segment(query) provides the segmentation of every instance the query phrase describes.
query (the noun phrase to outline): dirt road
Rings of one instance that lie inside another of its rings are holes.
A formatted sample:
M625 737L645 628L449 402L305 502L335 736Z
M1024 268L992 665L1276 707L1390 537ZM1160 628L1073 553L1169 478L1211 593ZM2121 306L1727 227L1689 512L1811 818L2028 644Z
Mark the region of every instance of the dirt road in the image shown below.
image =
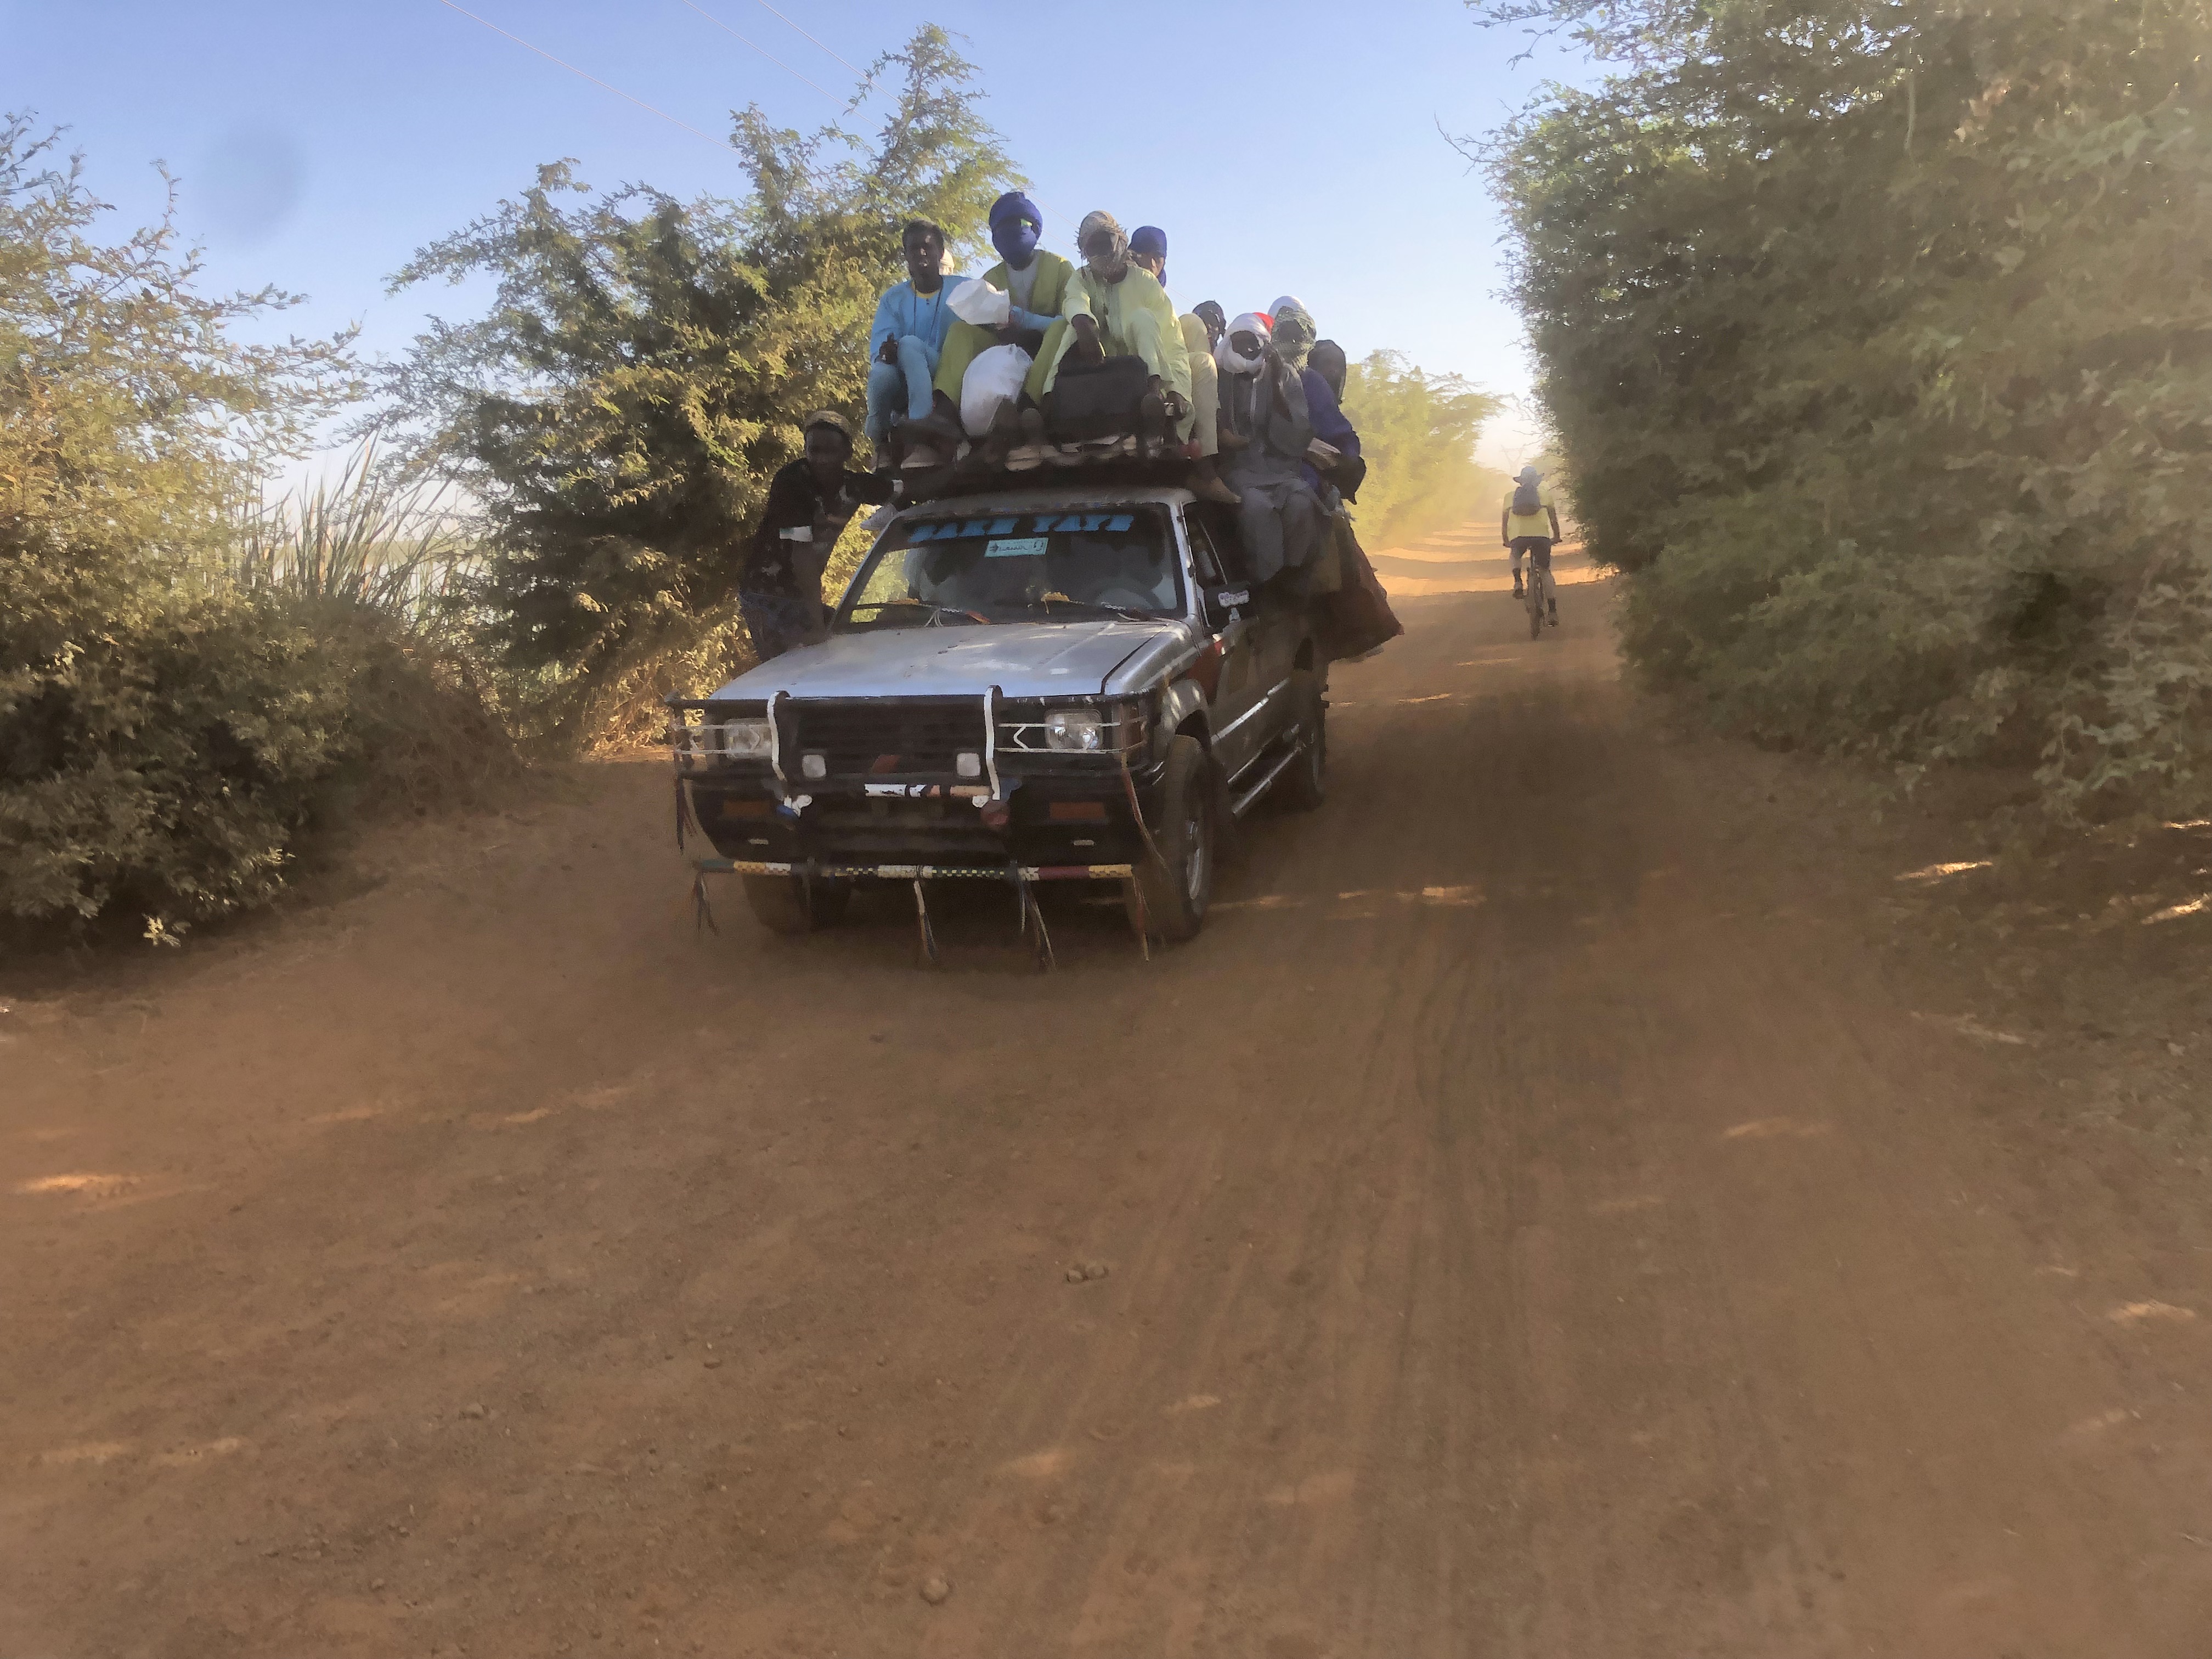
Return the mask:
M595 768L582 799L398 842L383 885L150 968L130 988L21 1001L1 1024L0 1656L722 1655L1796 1656L2199 1656L2212 1650L2212 1261L2107 1181L2026 1156L2011 1125L2040 1110L2035 1053L1916 1016L1856 940L1855 895L1739 830L1618 684L1594 586L1540 646L1498 594L1409 600L1407 639L1335 677L1331 804L1261 823L1206 935L1146 966L1105 908L1063 915L1059 975L1026 972L1008 901L954 918L946 970L915 970L909 915L892 907L794 948L723 903L720 937L693 938L658 766Z

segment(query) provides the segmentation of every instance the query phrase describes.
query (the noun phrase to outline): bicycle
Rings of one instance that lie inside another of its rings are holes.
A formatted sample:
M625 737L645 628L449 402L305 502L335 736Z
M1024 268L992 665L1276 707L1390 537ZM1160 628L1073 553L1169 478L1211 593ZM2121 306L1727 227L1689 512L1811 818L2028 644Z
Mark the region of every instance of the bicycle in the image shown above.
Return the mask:
M1524 592L1532 641L1540 637L1547 618L1547 608L1555 607L1555 591L1547 561L1540 562L1532 551L1529 560ZM1553 626L1557 625L1555 609L1550 619Z

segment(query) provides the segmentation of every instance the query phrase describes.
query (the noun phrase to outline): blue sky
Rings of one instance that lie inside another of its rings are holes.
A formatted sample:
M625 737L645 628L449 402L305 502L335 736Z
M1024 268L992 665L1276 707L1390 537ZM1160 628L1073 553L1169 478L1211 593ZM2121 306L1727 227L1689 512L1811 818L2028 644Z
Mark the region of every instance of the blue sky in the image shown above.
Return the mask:
M1096 205L1170 231L1170 287L1184 306L1212 296L1235 313L1295 292L1353 356L1384 345L1504 393L1521 392L1529 374L1515 316L1499 300L1499 213L1438 130L1480 131L1524 101L1556 58L1511 64L1519 40L1476 28L1459 0L1251 5L1124 0L1111 7L1042 7L973 0L774 0L787 22L753 0L463 0L469 11L707 134L725 135L731 108L757 101L779 123L808 128L836 117L861 66L928 21L956 31L990 94L986 107L1048 213L1047 244L1067 252L1076 217ZM469 294L422 288L386 298L384 280L414 252L526 185L538 161L571 155L593 185L645 181L679 196L743 189L732 155L430 0L0 0L0 109L34 112L88 154L93 186L132 222L159 210L158 159L180 177L182 227L205 248L213 287L282 286L312 296L288 325L314 333L359 321L370 352L402 351L428 312L466 313ZM1509 421L1484 444L1487 459L1515 460L1529 440ZM870 126L880 99L852 118Z

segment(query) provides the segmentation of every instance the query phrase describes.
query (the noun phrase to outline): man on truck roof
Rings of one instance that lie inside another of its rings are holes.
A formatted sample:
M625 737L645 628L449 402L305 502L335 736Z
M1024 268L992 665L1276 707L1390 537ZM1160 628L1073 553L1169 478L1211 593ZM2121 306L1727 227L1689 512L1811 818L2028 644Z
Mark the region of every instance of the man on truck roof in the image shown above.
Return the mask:
M1190 369L1193 425L1186 447L1194 453L1189 486L1200 498L1235 506L1241 499L1220 480L1216 458L1218 453L1218 373L1212 358L1213 331L1207 319L1195 313L1182 314L1178 320ZM1167 234L1159 227L1142 226L1130 235L1131 261L1153 276L1165 292Z
M1131 356L1142 359L1151 380L1143 402L1141 423L1154 436L1171 432L1176 441L1188 441L1193 423L1190 368L1182 329L1171 304L1151 272L1131 261L1128 239L1113 214L1099 210L1086 216L1079 231L1078 246L1085 259L1068 283L1062 312L1067 325L1055 356L1049 348L1040 362L1047 366L1040 392L1049 393L1064 364L1103 362L1108 356Z
M933 410L924 426L951 453L966 434L959 420L963 390L969 368L981 353L1000 344L1018 344L1035 361L1043 354L1048 336L1058 324L1066 285L1075 269L1068 259L1039 246L1043 219L1036 204L1020 191L1008 191L993 204L988 217L991 240L1002 258L980 279L1010 296L1010 316L1007 324L994 329L956 319L947 333L934 380ZM1042 376L1033 370L1029 380L1037 388Z
M870 336L871 365L866 391L866 428L879 468L885 465L895 425L902 416L918 424L932 413L934 380L945 340L955 316L947 304L947 285L962 280L943 271L946 240L941 228L930 221L915 220L906 225L901 243L910 276L882 295Z

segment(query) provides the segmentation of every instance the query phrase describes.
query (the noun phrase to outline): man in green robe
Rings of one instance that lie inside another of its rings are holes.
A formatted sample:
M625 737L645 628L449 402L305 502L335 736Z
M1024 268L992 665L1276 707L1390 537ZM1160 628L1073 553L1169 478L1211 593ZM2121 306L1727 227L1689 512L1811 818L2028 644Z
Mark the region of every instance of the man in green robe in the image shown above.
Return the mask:
M1101 210L1085 216L1077 242L1085 261L1068 281L1062 309L1066 327L1056 348L1049 338L1037 362L1044 374L1030 376L1039 401L1053 388L1064 363L1102 362L1108 356L1133 356L1142 359L1152 379L1146 403L1158 405L1177 444L1188 441L1194 422L1191 370L1182 327L1170 301L1156 278L1130 258L1129 240L1112 215Z

